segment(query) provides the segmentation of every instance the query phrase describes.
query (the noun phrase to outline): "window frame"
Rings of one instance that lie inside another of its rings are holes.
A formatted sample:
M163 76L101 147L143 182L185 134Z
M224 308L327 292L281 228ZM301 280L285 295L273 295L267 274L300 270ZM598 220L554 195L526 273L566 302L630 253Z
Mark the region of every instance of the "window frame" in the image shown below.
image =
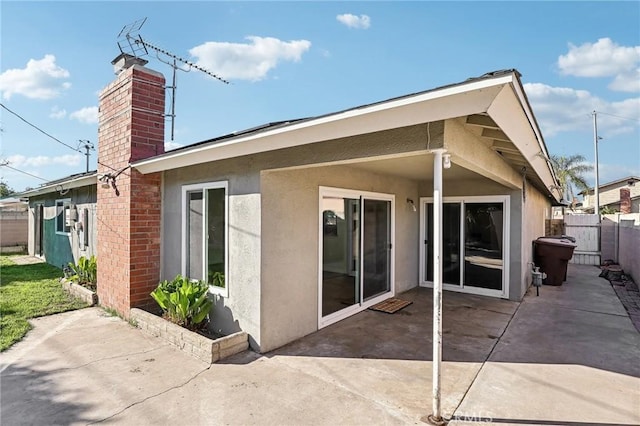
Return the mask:
M66 198L64 199L59 199L55 200L55 209L56 213L55 217L56 219L55 226L55 230L57 235L62 235L67 236L71 234L71 226L67 224L67 219L65 209L68 209L70 215L71 205L71 198ZM57 209L61 203L63 218L63 231L58 229L58 217L60 213ZM64 229L68 229L66 232Z
M206 226L204 226L204 222L208 220L208 216L206 191L212 189L224 189L224 218L225 222L224 231L224 262L225 288L209 285L209 293L219 295L225 298L229 296L229 200L228 181L220 181L182 185L181 208L182 233L181 240L181 272L183 276L187 277L187 269L188 248L187 244L189 229L189 215L188 194L194 192L202 191L203 195L203 227L202 246L203 268L202 275L205 282L208 282L208 275L207 248L208 240L206 236Z

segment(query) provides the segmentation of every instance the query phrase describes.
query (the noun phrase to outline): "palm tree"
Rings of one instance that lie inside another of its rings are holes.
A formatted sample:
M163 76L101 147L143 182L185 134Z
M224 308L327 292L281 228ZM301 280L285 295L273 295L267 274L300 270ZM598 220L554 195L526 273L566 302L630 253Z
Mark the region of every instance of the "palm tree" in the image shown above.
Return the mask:
M592 170L593 166L585 163L586 159L581 155L574 155L567 157L563 156L551 155L550 159L562 190L563 195L573 204L574 194L573 186L582 191L588 190L588 185L582 174Z

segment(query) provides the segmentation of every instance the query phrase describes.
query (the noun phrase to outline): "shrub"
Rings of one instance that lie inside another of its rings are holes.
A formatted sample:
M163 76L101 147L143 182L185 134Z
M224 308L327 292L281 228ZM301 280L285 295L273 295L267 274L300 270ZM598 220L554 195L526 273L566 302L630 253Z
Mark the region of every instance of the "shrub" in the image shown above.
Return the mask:
M92 255L89 259L83 256L78 259L77 265L72 262L69 263L70 275L68 278L73 282L95 291L97 283L97 262L96 257Z
M189 278L178 275L171 281L166 280L160 283L151 295L163 311L163 316L169 320L188 329L193 330L201 328L206 324L205 320L210 312L213 303L207 298L208 290L208 285L202 281L191 281Z

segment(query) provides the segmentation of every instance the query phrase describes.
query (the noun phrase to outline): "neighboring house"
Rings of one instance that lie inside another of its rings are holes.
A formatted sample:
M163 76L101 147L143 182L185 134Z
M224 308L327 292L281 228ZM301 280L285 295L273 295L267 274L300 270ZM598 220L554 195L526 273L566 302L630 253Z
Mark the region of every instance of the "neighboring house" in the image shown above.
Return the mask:
M610 182L599 186L599 203L601 208L609 207L612 211L627 213L640 213L640 177L634 176L630 176L625 178ZM578 193L583 196L582 210L586 213L593 213L595 205L595 192L594 188ZM620 204L622 200L627 200L626 204L630 210L625 210L625 203Z
M104 184L97 186L98 258L98 292L101 303L127 316L130 308L154 305L149 295L160 279L171 279L177 274L209 281L215 304L211 326L225 333L242 329L249 333L252 347L264 353L365 309L382 300L418 286L430 286L433 279L433 229L442 221L444 245L442 259L445 289L520 301L531 282L532 241L544 234L545 219L550 219L551 206L558 203L557 182L548 161L548 152L516 70L494 72L455 84L318 117L274 123L198 143L164 153L164 76L138 64L122 71L100 95L98 171ZM444 196L443 217L434 214L434 194Z
M0 198L0 252L23 252L27 246L28 226L28 204L20 199L15 197Z
M21 198L28 198L29 204L28 251L30 255L41 257L48 263L61 268L83 256L90 256L96 253L96 191L97 173L93 172L75 174L58 180L48 182L35 189L29 190L19 194Z

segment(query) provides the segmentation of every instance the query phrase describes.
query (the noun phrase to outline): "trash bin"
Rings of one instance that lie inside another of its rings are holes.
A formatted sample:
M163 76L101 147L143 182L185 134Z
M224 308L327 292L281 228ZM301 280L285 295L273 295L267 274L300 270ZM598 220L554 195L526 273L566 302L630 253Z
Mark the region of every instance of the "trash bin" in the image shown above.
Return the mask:
M544 281L544 285L549 285L560 286L566 279L568 261L572 258L574 250L577 245L569 239L541 237L534 241L534 263L539 266L541 271L546 273L547 277Z

